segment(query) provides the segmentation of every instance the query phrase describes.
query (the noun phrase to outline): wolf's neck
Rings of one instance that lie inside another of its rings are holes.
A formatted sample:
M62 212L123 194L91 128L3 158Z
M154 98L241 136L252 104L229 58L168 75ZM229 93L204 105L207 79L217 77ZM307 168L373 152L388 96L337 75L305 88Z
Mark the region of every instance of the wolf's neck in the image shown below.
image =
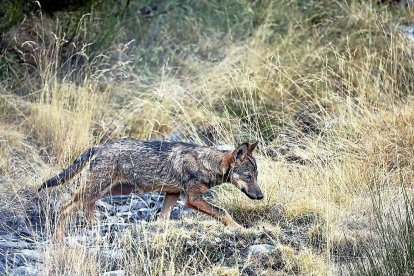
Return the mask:
M204 168L208 170L210 175L215 178L215 182L212 186L218 185L229 181L229 152L224 152L217 150L213 150L209 149L208 151L204 151L199 155L199 159L204 167Z

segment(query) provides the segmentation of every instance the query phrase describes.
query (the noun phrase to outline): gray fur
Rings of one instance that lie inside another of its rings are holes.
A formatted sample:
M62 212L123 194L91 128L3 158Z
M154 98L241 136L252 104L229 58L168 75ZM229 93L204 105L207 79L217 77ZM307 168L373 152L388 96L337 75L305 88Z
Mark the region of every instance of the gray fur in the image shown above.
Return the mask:
M226 225L235 224L230 215L225 211L209 203L203 199L203 194L210 188L225 182L230 182L241 190L251 199L262 199L263 195L257 183L257 165L252 153L257 144L244 143L233 151L220 150L216 148L180 142L120 140L93 147L81 154L74 163L58 175L44 182L40 189L55 186L63 183L75 175L80 169L89 164L85 181L71 201L63 205L56 233L56 237L62 238L65 221L69 215L84 205L86 217L92 218L96 200L107 194L128 194L132 192L140 194L152 191L166 191L166 200L161 212L162 217L168 217L170 208L178 198L179 193L184 194L187 205L210 215L220 220Z
M55 176L44 182L40 188L39 187L38 192L45 188L50 187L56 186L64 182L69 179L70 179L83 168L90 159L95 153L96 152L96 148L90 148L86 150L73 162L75 163L72 164L58 175Z
M177 192L185 191L189 183L195 182L207 184L210 188L229 180L225 172L219 170L227 151L220 150L215 148L180 142L120 140L89 148L77 158L74 163L58 175L44 182L39 190L61 184L72 177L90 161L89 169L90 177L100 181L101 186L119 183L128 183L146 191L155 190L163 190L160 186L164 185L171 189L173 185Z

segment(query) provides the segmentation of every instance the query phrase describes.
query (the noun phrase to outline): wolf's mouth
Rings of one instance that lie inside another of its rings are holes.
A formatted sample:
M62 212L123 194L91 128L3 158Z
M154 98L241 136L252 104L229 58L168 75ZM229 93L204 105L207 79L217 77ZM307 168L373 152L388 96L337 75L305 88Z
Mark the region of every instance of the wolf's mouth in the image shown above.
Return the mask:
M250 199L255 200L260 200L264 198L263 194L260 192L257 194L253 195L247 192L245 188L242 188L241 191L247 195Z

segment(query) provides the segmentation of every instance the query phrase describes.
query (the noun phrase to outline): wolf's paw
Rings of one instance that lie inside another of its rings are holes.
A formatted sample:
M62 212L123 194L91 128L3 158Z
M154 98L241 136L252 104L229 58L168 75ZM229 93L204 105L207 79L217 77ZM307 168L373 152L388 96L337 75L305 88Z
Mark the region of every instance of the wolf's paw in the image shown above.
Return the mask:
M226 221L228 222L224 224L228 227L229 227L237 229L243 229L244 227L232 219L228 221Z
M230 226L237 229L244 229L245 227L243 225L239 224L238 223L234 221L234 223Z

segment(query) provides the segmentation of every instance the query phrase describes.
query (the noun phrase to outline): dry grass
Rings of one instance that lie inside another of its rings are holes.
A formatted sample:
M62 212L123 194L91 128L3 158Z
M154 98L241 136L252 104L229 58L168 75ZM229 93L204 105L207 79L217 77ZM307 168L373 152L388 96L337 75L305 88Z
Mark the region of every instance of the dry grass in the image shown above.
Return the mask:
M161 139L173 134L202 144L206 136L211 144L234 144L247 140L260 140L259 181L266 198L260 202L253 202L229 185L213 189L213 201L229 210L236 220L248 228L242 230L226 229L202 215L166 224L154 223L120 232L114 240L96 244L48 245L44 250L45 272L62 275L96 275L111 269L126 269L130 274L151 275L199 274L220 275L239 275L244 268L239 262L242 248L252 244L265 242L277 245L279 254L253 268L264 273L325 275L341 261L358 256L358 246L366 240L371 229L372 209L370 188L374 187L384 194L392 194L402 186L410 188L413 178L414 153L413 100L411 95L414 84L412 46L399 32L397 19L390 10L365 1L329 2L326 7L318 2L298 5L295 1L263 1L254 5L235 0L235 8L243 4L246 18L223 30L208 28L190 20L179 26L185 31L198 33L196 29L203 30L204 36L184 36L182 45L174 40L163 41L183 11L151 22L145 32L159 31L160 39L142 41L157 58L142 57L140 51L114 50L119 59L105 70L82 67L82 80L62 76L70 66L60 66L61 40L57 34L51 39L52 51L47 51L45 38L37 45L45 51L34 52L38 72L28 110L15 117L24 127L14 128L6 118L0 126L0 143L6 145L0 149L0 172L11 179L2 187L7 190L13 181L20 187L3 194L21 194L21 189L37 186L45 178L70 161L85 148L100 141L125 137L140 139ZM122 257L105 256L97 252L108 248L123 251ZM10 164L16 160L15 151L25 149L19 170ZM132 70L131 61L144 60L146 69ZM257 24L246 33L239 34L249 19ZM0 98L2 116L13 108ZM48 218L46 230L53 232L53 219ZM117 83L108 77L119 75L126 77ZM158 63L167 54L171 54L171 62ZM24 164L33 164L36 169L22 170ZM395 203L395 197L389 196L383 204ZM410 14L401 9L400 13L408 21ZM160 70L146 74L154 66ZM171 44L182 50L173 52ZM232 256L226 256L233 245ZM112 61L115 56L109 56L105 61ZM240 243L223 242L237 239ZM81 56L88 55L82 47Z
M54 83L52 88L46 89L51 91L42 91L41 100L37 103L33 104L30 116L27 123L29 128L32 128L31 133L41 144L50 146L54 156L58 158L59 162L66 163L70 162L75 156L79 155L82 151L93 143L95 139L93 135L94 122L98 121L101 107L104 103L105 94L99 95L96 91L96 85L90 85L86 84L81 87L74 84L62 83L60 84Z

